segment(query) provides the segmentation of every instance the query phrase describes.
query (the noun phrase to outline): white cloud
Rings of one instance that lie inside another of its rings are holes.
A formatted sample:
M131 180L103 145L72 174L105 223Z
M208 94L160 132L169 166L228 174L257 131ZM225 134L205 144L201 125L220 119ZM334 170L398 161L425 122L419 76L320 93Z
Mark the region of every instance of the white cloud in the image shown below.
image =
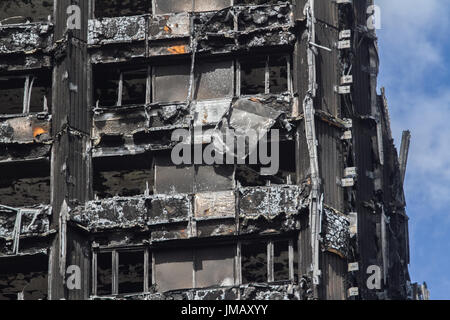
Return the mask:
M450 118L450 88L435 80L446 76L448 61L445 45L448 41L449 25L446 12L450 12L450 2L437 0L379 0L375 2L381 7L382 30L378 30L381 60L381 65L379 81L380 86L386 86L392 120L393 131L398 145L402 130L412 129L412 142L408 167L406 190L409 203L425 207L441 208L450 205L450 126L448 122Z
M384 72L388 66L393 72L385 72L384 77L389 84L404 87L419 81L423 78L423 73L429 73L434 68L438 68L445 60L444 51L442 44L447 42L449 22L445 13L450 11L450 2L439 0L379 0L375 2L381 7L381 16L382 30L378 31L381 41L381 50L383 59L381 67Z

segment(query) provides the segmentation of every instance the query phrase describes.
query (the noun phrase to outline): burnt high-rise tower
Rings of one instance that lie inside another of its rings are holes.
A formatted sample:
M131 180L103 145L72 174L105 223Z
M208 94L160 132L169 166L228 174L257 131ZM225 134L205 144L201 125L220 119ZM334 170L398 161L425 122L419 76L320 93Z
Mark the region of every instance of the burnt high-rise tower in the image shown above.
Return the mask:
M411 296L408 269L409 259L408 226L403 189L410 135L406 131L399 156L392 141L386 96L377 92L378 57L376 36L371 24L372 0L132 0L0 0L0 299L99 299L103 298L160 299L405 299ZM257 164L250 164L251 146L239 157L227 154L235 163L207 165L204 161L181 165L174 164L171 151L179 145L171 137L178 128L190 133L185 143L202 151L212 139L206 129L233 129L243 138L251 131L268 136L268 147L279 146L279 171L270 175Z

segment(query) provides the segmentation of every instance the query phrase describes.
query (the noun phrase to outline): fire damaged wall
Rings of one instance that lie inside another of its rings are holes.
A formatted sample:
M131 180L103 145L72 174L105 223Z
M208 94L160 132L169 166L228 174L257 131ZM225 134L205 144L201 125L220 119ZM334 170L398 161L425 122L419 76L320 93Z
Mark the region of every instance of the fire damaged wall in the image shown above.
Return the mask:
M261 300L350 299L402 299L407 297L409 252L408 226L403 189L407 150L406 146L398 156L392 140L385 92L377 93L378 58L375 34L363 26L367 21L366 8L372 1L190 0L87 1L80 3L82 30L68 30L66 8L72 1L4 1L0 3L0 242L0 299ZM80 266L82 289L74 293L65 289L65 268L70 264ZM371 265L381 266L383 287L374 291L366 288L366 268ZM270 156L280 153L275 172L262 159L262 145L254 147L250 132L258 135L257 143L264 141ZM225 138L230 129L243 144L242 152L232 152ZM222 161L207 163L195 156L209 153ZM173 152L182 149L183 163L174 163ZM180 128L186 135L175 139Z

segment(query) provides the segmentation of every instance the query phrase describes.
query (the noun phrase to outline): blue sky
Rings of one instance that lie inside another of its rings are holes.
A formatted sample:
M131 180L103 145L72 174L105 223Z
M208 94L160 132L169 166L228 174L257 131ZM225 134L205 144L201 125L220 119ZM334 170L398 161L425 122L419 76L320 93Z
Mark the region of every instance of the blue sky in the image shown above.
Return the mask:
M410 274L413 281L421 282L426 281L430 289L432 299L450 299L450 73L449 69L450 63L450 0L374 0L381 10L381 30L377 31L379 42L381 66L377 85L386 87L396 145L399 149L402 131L408 129L413 133L405 187L407 202L407 212L410 217L410 234L411 256Z

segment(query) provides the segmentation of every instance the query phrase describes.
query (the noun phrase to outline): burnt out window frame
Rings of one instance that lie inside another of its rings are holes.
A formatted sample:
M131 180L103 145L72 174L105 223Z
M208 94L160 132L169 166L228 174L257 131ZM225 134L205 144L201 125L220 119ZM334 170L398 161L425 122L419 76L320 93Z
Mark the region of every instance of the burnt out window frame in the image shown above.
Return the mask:
M236 66L236 93L238 97L248 97L271 94L270 89L270 58L282 58L286 59L287 77L287 90L285 93L293 94L293 74L292 69L293 65L292 54L288 53L282 54L267 54L257 55L255 58L245 57L237 59ZM257 59L265 60L265 79L264 84L265 88L264 93L250 94L242 94L242 65L246 62L255 62Z
M124 82L123 77L124 73L128 71L134 71L142 69L147 69L146 84L145 101L145 105L151 104L152 87L153 77L153 67L150 65L145 65L140 68L131 66L130 64L126 66L116 66L119 73L118 86L116 90L116 104L113 106L102 106L99 100L94 101L95 107L98 108L102 108L111 109L124 107L129 105L123 105L123 86ZM96 88L93 86L93 90L95 93ZM98 70L95 72L99 72L102 70Z
M112 296L129 295L146 293L150 291L150 280L153 286L154 283L154 272L150 272L150 270L154 270L154 261L151 250L148 246L135 246L137 247L93 248L92 253L92 296L98 296L97 285L98 287L98 269L97 258L98 254L111 253L111 266L112 276L111 295L101 295L103 296ZM144 252L144 273L143 290L140 292L123 294L119 294L119 255L124 252L130 253L133 252ZM153 266L150 268L150 263Z
M267 259L266 263L267 271L267 283L295 281L295 259L296 255L294 251L294 240L291 238L281 238L277 239L269 239L265 241L266 245ZM276 242L288 242L288 246L289 266L289 278L282 280L275 280L274 260L274 246ZM243 278L242 251L242 246L246 244L252 244L262 241L260 240L247 240L243 241L239 241L237 245L239 273L239 280L238 284L240 285L244 284L243 282Z
M34 74L27 74L29 75L13 76L0 76L0 81L6 81L9 79L24 79L23 93L22 98L23 98L22 105L22 112L12 115L25 115L32 114L30 111L31 102L31 98L33 91L33 87L34 83L37 78ZM49 106L48 108L49 102L46 95L44 95L43 99L42 112L32 112L35 113L49 113ZM0 110L0 115L10 115L8 114L3 114Z

